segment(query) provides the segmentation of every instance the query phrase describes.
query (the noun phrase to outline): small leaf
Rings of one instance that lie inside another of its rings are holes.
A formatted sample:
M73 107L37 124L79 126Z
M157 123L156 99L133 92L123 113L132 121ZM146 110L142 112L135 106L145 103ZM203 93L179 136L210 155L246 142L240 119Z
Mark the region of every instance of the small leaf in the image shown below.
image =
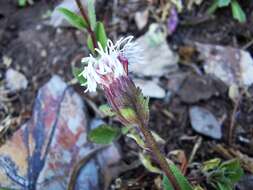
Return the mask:
M58 8L58 11L62 13L67 21L75 27L79 29L83 29L87 28L87 24L83 18L75 13L65 8L61 7L62 8Z
M115 139L117 139L120 134L120 131L116 128L114 128L108 125L103 124L97 128L92 130L91 131L88 136L89 140L95 143L100 144L108 144L112 143Z
M207 13L207 14L211 15L212 14L217 10L219 6L218 7L218 2L219 1L215 0L214 1L210 7L208 8Z
M96 37L99 43L102 45L102 46L104 50L107 44L107 38L104 26L105 25L101 22L97 22L96 29Z
M171 184L166 175L163 175L163 182L162 180L163 188L165 190L174 190L173 186Z
M72 67L72 72L75 77L81 85L85 84L87 80L81 75L80 75L83 70L79 68L75 67Z
M89 0L87 1L88 11L89 21L92 29L94 32L96 25L96 18L95 9L95 5L94 0Z
M152 165L150 158L150 157L141 153L139 153L139 156L140 160L145 168L149 171L153 173L161 174L162 172L160 169Z
M217 185L218 189L217 187L217 190L233 190L233 187L232 189L231 185L224 183L218 182Z
M246 17L245 13L242 9L238 2L236 0L232 0L231 6L233 17L233 18L237 20L241 23L247 22L246 21Z
M193 190L193 188L186 178L177 167L177 166L173 164L169 164L169 166L171 170L179 185L182 190Z
M203 171L208 171L216 168L220 165L221 161L219 158L214 158L216 159L212 159L204 162L202 168Z
M95 52L95 50L92 39L90 33L87 38L87 46L90 51L94 54Z
M230 181L234 183L240 180L244 173L242 168L241 168L239 160L235 159L231 160L225 162L221 164L220 168L225 169L225 175Z
M218 0L218 6L221 7L225 7L229 5L231 1L232 0Z
M106 116L111 117L115 116L115 112L113 112L111 108L108 104L104 104L100 106L99 105L99 110Z
M136 114L134 110L130 108L124 108L120 109L120 112L123 117L127 120L134 120L136 118Z
M194 187L194 190L204 190L204 188L203 188L199 185L198 185Z
M166 30L159 24L155 24L157 23L150 25L146 36L145 36L147 41L148 41L150 47L154 47L158 46L166 39L167 33L165 32Z
M163 138L159 136L156 132L152 131L151 132L156 142L161 144L165 144L166 142Z
M138 145L144 149L145 149L145 145L144 142L137 133L131 132L130 133L126 135L128 137L133 139Z
M23 7L25 7L27 2L27 0L18 0L18 6Z
M126 127L122 126L121 131L122 134L125 135L129 133L129 131L133 129L133 127L131 126L124 126Z

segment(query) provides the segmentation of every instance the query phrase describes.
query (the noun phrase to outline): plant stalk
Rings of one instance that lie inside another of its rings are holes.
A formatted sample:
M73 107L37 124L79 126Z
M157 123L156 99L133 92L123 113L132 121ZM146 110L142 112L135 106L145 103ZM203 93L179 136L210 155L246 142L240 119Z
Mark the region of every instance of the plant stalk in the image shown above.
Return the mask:
M151 132L147 129L145 125L141 124L140 123L139 127L142 133L143 134L148 145L151 150L151 151L157 160L160 166L165 174L168 178L172 185L174 189L175 190L181 190L181 189L172 172L170 168L169 169L169 165L165 158L160 151L158 146Z
M92 41L94 48L98 48L96 37L96 36L94 32L91 27L90 22L85 10L84 9L80 0L75 0L78 7L83 18L86 22L88 26L87 29L88 32L91 36Z

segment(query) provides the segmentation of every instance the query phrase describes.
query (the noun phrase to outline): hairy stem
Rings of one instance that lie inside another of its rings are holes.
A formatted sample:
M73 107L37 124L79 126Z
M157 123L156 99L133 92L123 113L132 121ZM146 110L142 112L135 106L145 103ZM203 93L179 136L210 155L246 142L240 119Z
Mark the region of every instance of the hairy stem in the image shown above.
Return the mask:
M96 37L95 33L94 32L91 27L90 22L85 10L84 9L80 0L75 0L78 7L83 18L87 23L88 27L87 28L88 33L92 36L91 37L94 48L98 48Z
M172 185L174 189L175 190L180 190L180 187L175 178L172 172L169 167L168 163L165 158L160 151L158 146L151 132L147 129L145 125L141 124L140 123L139 127L142 133L143 134L148 145L151 150L151 151L157 160L160 166L165 174L168 178Z

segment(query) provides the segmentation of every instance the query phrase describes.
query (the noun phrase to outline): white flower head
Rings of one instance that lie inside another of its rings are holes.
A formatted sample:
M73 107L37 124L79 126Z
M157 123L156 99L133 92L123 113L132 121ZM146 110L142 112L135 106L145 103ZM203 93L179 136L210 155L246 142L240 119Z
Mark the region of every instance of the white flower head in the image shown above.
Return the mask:
M115 44L110 40L107 41L107 45L105 50L98 41L98 45L99 47L94 50L99 54L96 58L91 55L82 59L82 62L86 63L84 69L81 74L87 81L83 86L87 86L86 92L95 92L98 85L103 87L107 87L117 78L128 74L128 65L140 61L140 50L136 42L132 42L134 36L130 36L125 38L120 38Z

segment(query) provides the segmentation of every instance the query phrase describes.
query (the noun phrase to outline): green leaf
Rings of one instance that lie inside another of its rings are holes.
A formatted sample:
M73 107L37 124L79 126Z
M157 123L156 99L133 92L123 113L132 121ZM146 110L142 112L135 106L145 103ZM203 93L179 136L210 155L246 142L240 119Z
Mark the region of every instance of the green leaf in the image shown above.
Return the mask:
M92 53L94 54L95 52L95 50L92 39L90 33L87 38L87 46Z
M211 15L212 14L217 10L219 6L218 7L218 2L219 1L215 0L214 1L210 7L208 8L207 13L207 14Z
M87 80L81 75L80 75L83 70L79 68L75 67L72 67L72 72L75 77L81 85L85 83L86 83Z
M139 153L139 156L140 160L145 168L149 171L153 173L161 174L162 172L160 169L152 165L150 157L141 153Z
M18 0L18 6L23 7L25 7L27 2L27 0Z
M155 132L153 131L151 131L152 135L157 143L164 144L167 142Z
M225 7L229 5L231 1L232 0L218 0L218 6L221 7Z
M163 189L166 190L174 190L173 186L171 184L166 175L163 175L163 181L162 179Z
M177 166L173 164L169 164L169 166L171 170L179 185L182 190L193 190L193 188L186 178L177 167Z
M120 112L123 117L127 120L134 120L136 118L136 114L134 110L130 108L124 108L120 109Z
M232 186L226 183L224 183L218 182L217 185L218 189L217 187L217 190L233 190L233 188L231 187Z
M235 159L231 160L225 162L221 164L220 168L224 169L225 171L225 176L233 183L234 183L240 180L241 178L244 174L243 169L241 168L239 160Z
M129 133L129 132L132 128L132 126L124 126L126 127L122 126L121 131L122 134L125 135Z
M83 18L75 13L65 8L61 7L62 8L58 8L58 11L62 13L67 21L75 27L79 29L83 29L87 28L87 24Z
M107 44L107 38L104 26L105 25L101 22L97 22L96 29L96 37L99 43L102 45L102 46L104 50Z
M100 106L99 105L99 110L106 116L111 117L115 116L115 112L113 112L111 108L108 104L104 104Z
M232 0L231 6L233 17L233 18L237 20L241 23L247 22L246 21L246 17L245 13L242 9L238 2L236 0Z
M160 45L166 38L167 33L165 31L160 24L154 23L156 24L151 24L149 27L147 34L146 33L145 37L148 42L150 47L155 47Z
M130 133L126 135L128 137L133 139L138 145L144 149L145 149L145 143L144 142L138 134L132 131L130 131Z
M88 139L93 142L99 144L108 144L112 143L115 139L117 139L120 134L120 131L116 128L114 128L108 125L103 124L97 128L92 130L91 131L88 136Z
M198 185L194 187L194 190L204 190L204 188L203 188L199 185Z
M90 24L93 31L95 30L96 24L96 18L95 9L95 5L94 0L89 0L87 1L88 11L88 15Z
M216 168L220 165L221 161L221 159L217 158L213 159L212 159L204 162L202 168L203 171L208 171Z

